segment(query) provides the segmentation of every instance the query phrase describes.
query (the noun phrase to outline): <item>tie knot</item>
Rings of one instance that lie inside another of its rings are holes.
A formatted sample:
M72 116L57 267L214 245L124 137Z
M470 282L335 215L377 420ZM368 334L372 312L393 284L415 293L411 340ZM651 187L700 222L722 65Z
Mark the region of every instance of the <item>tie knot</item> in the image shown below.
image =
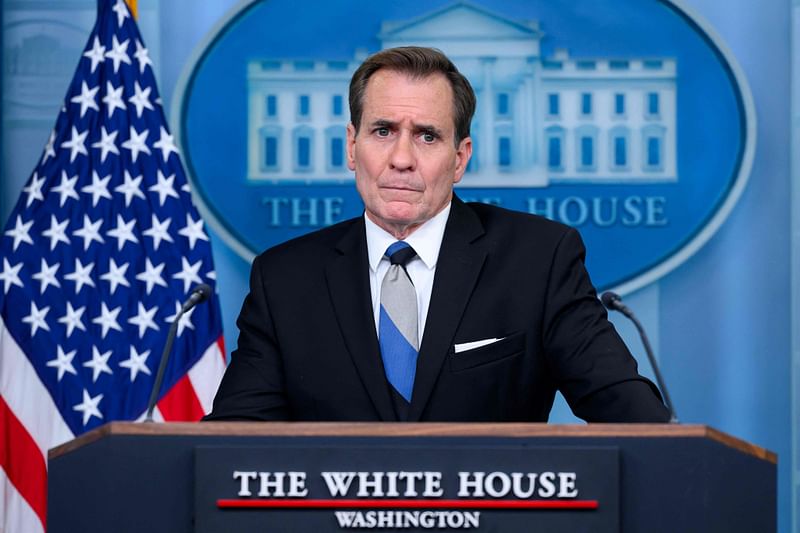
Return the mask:
M405 266L411 259L417 255L413 248L408 243L401 241L397 241L388 247L385 253L392 265L398 265Z

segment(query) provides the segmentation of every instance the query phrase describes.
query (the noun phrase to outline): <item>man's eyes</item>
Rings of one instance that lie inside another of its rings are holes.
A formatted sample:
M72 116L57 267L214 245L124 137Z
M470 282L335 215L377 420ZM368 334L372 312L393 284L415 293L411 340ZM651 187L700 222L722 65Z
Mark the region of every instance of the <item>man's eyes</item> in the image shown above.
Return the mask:
M427 144L431 144L435 142L439 139L439 135L433 132L424 131L416 134L419 139L423 142ZM386 138L392 135L392 129L388 127L376 127L373 131L376 136L382 138Z

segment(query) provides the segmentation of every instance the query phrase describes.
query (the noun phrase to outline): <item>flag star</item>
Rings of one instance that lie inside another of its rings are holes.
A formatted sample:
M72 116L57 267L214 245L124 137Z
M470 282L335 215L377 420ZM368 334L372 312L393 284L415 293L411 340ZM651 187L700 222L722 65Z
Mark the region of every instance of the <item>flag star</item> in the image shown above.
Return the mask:
M75 96L70 99L71 102L80 104L81 108L80 117L81 119L89 108L100 111L95 99L99 89L99 85L91 89L90 89L85 81L82 81L81 94Z
M202 281L198 274L202 264L202 260L199 260L191 266L186 258L181 257L182 265L181 272L173 275L173 278L182 280L184 283L184 292L188 292L189 288L193 282L200 284Z
M113 329L119 331L123 331L117 320L117 317L121 310L121 306L111 310L108 309L105 302L101 302L101 315L91 320L93 323L101 326L101 338L104 338L110 329Z
M75 186L78 179L78 174L69 179L66 171L62 170L62 176L60 184L57 186L52 188L51 191L59 193L60 197L60 202L59 206L62 207L68 198L72 198L78 201L79 197L75 190Z
M94 282L91 278L91 273L94 266L94 262L90 263L85 266L81 263L80 258L75 257L75 270L71 273L64 275L65 280L73 281L76 285L75 292L77 295L85 285L95 288L96 286Z
M125 195L125 206L129 207L130 203L135 196L145 200L146 198L140 187L143 177L140 175L133 179L127 169L124 172L124 184L115 187L114 191Z
M112 9L117 15L118 26L121 27L125 19L129 16L128 9L125 4L124 0L118 0Z
M167 197L180 198L174 188L173 183L175 179L175 175L174 174L168 177L164 176L160 169L157 172L157 184L148 188L149 191L157 192L159 196L159 206L163 206L164 203Z
M188 183L185 183L181 188L182 191L187 193L191 193L191 189Z
M215 270L211 270L206 273L206 277L212 280L216 280L217 278L217 276Z
M113 375L112 371L108 365L108 361L113 352L110 350L101 354L95 345L92 348L92 359L83 363L83 366L93 369L93 383L96 382L101 373L106 373Z
M146 293L148 296L155 285L166 287L168 286L161 275L165 265L164 263L154 267L149 258L146 258L145 271L136 275L136 279L146 283Z
M69 338L72 333L76 328L82 331L87 331L81 319L82 316L85 311L86 307L81 307L76 310L72 306L71 302L67 301L66 303L67 307L65 315L58 319L58 323L63 323L67 329L66 337Z
M3 259L3 270L0 274L0 278L3 282L4 288L4 294L7 294L10 286L15 285L21 287L25 287L19 276L19 273L24 263L20 262L12 267L5 256Z
M88 152L85 146L85 140L89 132L88 128L84 133L79 133L75 126L72 126L71 133L71 139L62 143L61 148L70 148L70 164L74 161L78 154L88 155Z
M188 328L194 330L194 327L191 321L191 317L193 313L196 309L196 307L190 310L182 315L179 320L178 325L177 331L177 335L179 338L185 328ZM180 303L176 301L175 308L175 314L172 315L166 318L166 322L171 325L180 312L182 307Z
M122 61L130 66L131 61L127 51L129 40L128 38L120 44L116 35L112 35L112 49L105 53L105 57L112 60L114 73L116 74Z
M94 397L90 396L87 390L83 389L83 399L81 403L77 404L73 407L74 410L82 413L83 417L83 425L85 426L93 416L103 420L103 416L99 409L99 403L103 398L103 394L99 394Z
M133 233L133 228L136 222L136 217L133 218L127 223L120 214L117 214L117 226L113 229L108 231L106 235L118 239L118 250L122 250L126 242L129 241L135 244L139 242L135 235Z
M147 65L150 65L152 68L152 62L149 57L148 50L139 40L136 40L136 53L135 51L134 56L139 63L140 67L140 73L143 73Z
M46 162L49 157L55 157L55 153L54 146L56 134L55 130L52 130L44 149L44 155L42 163Z
M152 237L154 249L157 250L162 240L165 240L171 243L175 242L168 232L168 228L171 222L171 218L168 218L162 222L158 220L157 216L153 213L151 216L152 224L151 228L142 232L144 236Z
M114 131L110 133L107 132L105 126L101 126L101 140L98 141L92 144L92 148L97 148L101 150L101 163L104 162L109 152L119 156L120 152L115 143L119 131Z
M147 350L141 353L138 353L134 346L130 346L130 358L119 363L119 366L130 370L130 379L133 383L140 372L151 376L151 370L146 366L146 361L149 356L151 351Z
M139 337L142 338L148 328L158 331L159 329L153 318L158 310L158 306L154 306L151 310L147 310L141 302L138 302L138 313L127 321L130 323L139 327Z
M22 318L22 322L30 324L31 330L31 337L33 337L40 328L46 331L51 331L45 319L46 316L50 309L50 306L39 309L34 301L31 301L31 307L30 314Z
M83 218L83 227L77 230L73 231L73 235L80 237L84 239L84 252L88 249L93 240L102 244L106 241L99 235L99 229L104 219L101 218L96 221L92 222L88 215L84 213Z
M41 268L39 272L32 275L33 279L37 280L41 283L40 294L43 294L50 284L60 289L60 283L56 277L56 273L61 264L56 262L53 266L48 265L45 259L41 257Z
M92 173L92 183L81 188L82 192L92 195L92 206L95 207L101 198L111 199L112 197L108 189L108 183L111 178L111 174L101 179L95 170Z
M126 273L130 263L126 263L120 266L117 265L113 257L109 259L109 271L105 274L101 275L99 279L110 282L110 293L113 295L118 286L122 285L126 287L130 287L130 284L126 278Z
M98 64L104 60L104 55L107 47L101 45L100 41L98 36L95 36L93 42L92 49L84 52L83 56L89 58L91 61L91 67L90 72L93 73L96 69Z
M174 136L169 133L164 126L160 126L160 137L158 141L153 144L153 147L161 150L164 162L168 161L169 155L173 152L179 154L178 150L174 142Z
M146 139L150 130L145 129L142 133L137 132L133 126L130 126L129 139L122 143L122 147L131 151L131 156L134 163L135 163L140 152L143 152L150 156L151 152L146 143Z
M57 381L60 382L66 372L77 376L77 372L72 364L72 361L78 350L73 350L65 354L60 344L57 348L57 357L54 359L47 362L45 366L57 368Z
M53 250L59 242L63 242L70 245L70 241L66 234L66 228L70 220L66 218L63 222L59 222L55 216L56 215L51 215L51 224L49 229L42 231L42 235L50 239L50 249Z
M149 96L153 87L146 87L143 91L137 80L134 85L135 94L127 100L136 107L136 115L140 118L143 112L144 108L151 110L155 109L149 100Z
M186 226L178 231L179 234L189 239L190 249L193 250L197 240L203 240L207 241L209 240L203 229L203 222L201 218L196 221L192 219L191 213L186 213Z
M13 229L6 230L5 235L12 237L14 241L12 251L16 251L18 245L22 242L33 244L33 241L29 234L29 231L34 221L32 220L26 223L23 223L20 215L17 215L15 226Z
M22 190L28 194L26 205L26 208L30 206L35 200L43 200L44 198L42 194L42 187L46 179L43 175L40 179L36 171L34 172L29 185Z
M103 97L102 101L106 104L107 108L108 117L111 117L115 109L119 108L123 111L127 110L122 98L122 93L124 89L124 85L120 85L119 87L115 88L111 82L107 80L106 89L106 96Z

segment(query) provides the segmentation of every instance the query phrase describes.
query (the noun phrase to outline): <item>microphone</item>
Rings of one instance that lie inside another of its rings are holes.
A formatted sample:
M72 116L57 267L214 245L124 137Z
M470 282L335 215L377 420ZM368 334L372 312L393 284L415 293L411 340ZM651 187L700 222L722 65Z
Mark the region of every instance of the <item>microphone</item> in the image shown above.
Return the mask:
M181 310L181 314L187 312L198 304L206 301L212 295L212 288L207 284L200 284L195 287L187 300L183 305Z
M617 294L608 290L600 296L603 304L608 310L617 311L621 313L633 322L639 334L655 376L658 386L663 395L665 403L671 415L670 422L677 423L678 419L656 360L647 336L642 325L631 310L622 302L622 298Z
M145 418L145 422L153 422L153 412L163 380L167 363L179 322L182 316L197 305L207 300L212 295L212 288L207 284L200 284L193 289L189 297L183 304L172 322L164 348L161 357L159 366L147 406L147 413Z
M620 295L609 291L602 294L601 300L604 306L608 309L620 312L630 319L635 320L635 318L631 310L627 306L623 304Z

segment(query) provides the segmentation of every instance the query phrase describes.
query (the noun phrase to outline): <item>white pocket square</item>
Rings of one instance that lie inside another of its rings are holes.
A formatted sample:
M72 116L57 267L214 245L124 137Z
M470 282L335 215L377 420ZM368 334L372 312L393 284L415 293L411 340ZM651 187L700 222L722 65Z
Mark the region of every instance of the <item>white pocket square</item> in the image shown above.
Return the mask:
M454 350L456 354L488 345L492 344L504 339L505 337L501 338L492 338L480 340L464 343L458 344L454 344Z

